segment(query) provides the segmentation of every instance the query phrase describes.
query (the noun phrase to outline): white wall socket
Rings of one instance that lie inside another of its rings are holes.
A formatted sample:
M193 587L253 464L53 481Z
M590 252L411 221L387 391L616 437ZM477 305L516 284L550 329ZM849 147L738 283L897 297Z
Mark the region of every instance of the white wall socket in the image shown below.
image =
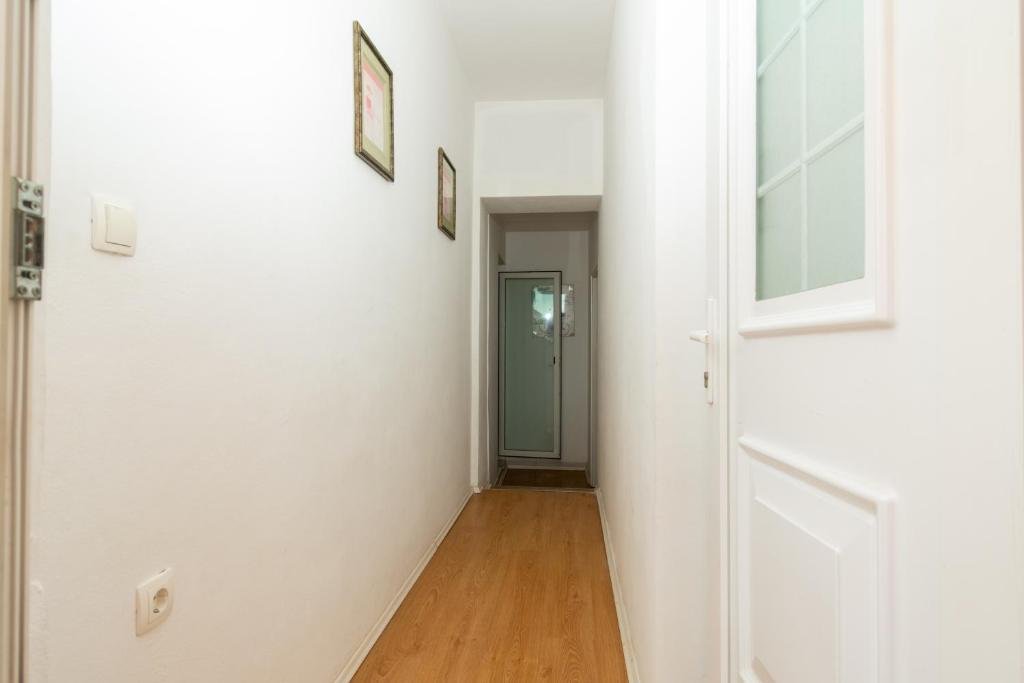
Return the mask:
M173 605L175 595L172 569L167 568L156 576L140 584L136 590L136 635L141 635L154 628L165 620L170 615Z

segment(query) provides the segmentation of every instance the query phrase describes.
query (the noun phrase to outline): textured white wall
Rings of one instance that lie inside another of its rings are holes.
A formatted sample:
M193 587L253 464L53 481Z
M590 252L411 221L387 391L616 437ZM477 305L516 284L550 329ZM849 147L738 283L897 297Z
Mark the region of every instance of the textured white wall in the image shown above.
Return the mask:
M558 463L562 465L583 466L589 459L589 288L589 231L566 230L562 231L508 231L505 236L506 267L513 270L561 270L563 284L571 284L575 287L576 335L562 338L562 457ZM527 462L536 464L535 459L511 459L512 464ZM552 461L539 461L548 465Z
M469 293L473 112L471 98L434 1L152 2L53 0L53 167L46 299L39 310L46 393L41 397L32 534L32 680L37 683L333 681L468 491ZM352 19L359 19L395 70L397 183L387 183L352 153ZM137 206L140 225L138 256L124 259L89 249L90 197L94 191L120 196ZM169 566L176 570L178 598L170 621L141 639L133 632L133 590L138 582ZM459 239L453 243L435 228L436 148L443 145L459 171Z

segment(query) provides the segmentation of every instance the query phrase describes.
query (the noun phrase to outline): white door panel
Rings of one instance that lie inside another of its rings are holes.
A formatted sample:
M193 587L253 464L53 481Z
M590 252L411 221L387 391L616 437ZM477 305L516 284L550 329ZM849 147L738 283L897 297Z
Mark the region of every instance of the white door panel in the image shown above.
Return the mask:
M740 577L740 610L747 618L740 623L740 670L747 683L796 682L876 683L889 680L888 643L891 636L889 622L891 496L822 470L812 459L798 457L746 439L740 442L738 521L738 561L749 570Z
M849 253L829 251L832 238L849 246L848 199L840 186L814 197L815 129L809 122L807 87L781 88L804 104L795 107L797 138L782 136L767 161L775 177L757 181L756 0L734 0L730 6L730 341L731 681L750 683L1019 683L1024 662L1024 471L1022 383L1021 9L1015 0L985 2L864 0L864 276L850 281ZM822 9L838 16L858 4L850 0L772 3L795 16L786 26L761 25L762 34L793 42L788 73L800 81L820 65L798 59L815 41L808 28ZM819 119L839 122L851 114L843 100ZM815 220L835 220L825 238L814 234ZM850 175L832 174L828 182L850 183ZM758 279L758 268L776 268L769 279ZM765 196L772 223L761 223ZM783 192L787 172L800 180ZM774 240L758 251L760 235Z

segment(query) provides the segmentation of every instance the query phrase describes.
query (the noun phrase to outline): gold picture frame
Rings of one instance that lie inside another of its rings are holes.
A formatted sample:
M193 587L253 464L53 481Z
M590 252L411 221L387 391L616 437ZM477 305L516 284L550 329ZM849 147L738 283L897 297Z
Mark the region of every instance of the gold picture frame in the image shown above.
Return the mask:
M441 147L438 147L438 189L437 208L438 228L454 241L456 237L456 170L450 159Z
M394 182L395 173L394 152L394 101L393 72L357 20L353 21L354 117L355 153L390 182Z

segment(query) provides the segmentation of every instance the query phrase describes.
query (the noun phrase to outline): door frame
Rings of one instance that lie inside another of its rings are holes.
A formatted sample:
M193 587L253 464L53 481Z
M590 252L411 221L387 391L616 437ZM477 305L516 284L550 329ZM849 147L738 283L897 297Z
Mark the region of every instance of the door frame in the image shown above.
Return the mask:
M32 343L30 303L11 299L11 262L15 191L14 176L45 183L48 168L44 161L49 132L43 116L48 110L47 52L48 48L48 4L39 0L0 0L0 136L0 280L0 683L20 683L25 679L27 654L27 617L29 454L29 352Z
M562 271L509 271L503 270L498 273L498 322L497 329L498 351L498 451L499 457L518 457L541 458L556 460L561 458L562 362L561 353ZM504 447L504 433L505 423L504 410L505 352L504 337L505 305L504 284L509 279L549 279L554 280L554 293L553 300L558 312L553 341L554 365L556 369L553 391L554 411L554 443L552 452L510 450Z
M589 328L588 351L589 364L588 395L588 459L586 469L587 482L596 489L598 485L597 458L597 413L598 409L596 387L598 373L597 358L598 310L598 272L596 268L590 275L589 304Z
M719 83L719 121L721 140L719 152L721 165L719 202L723 220L720 267L726 269L719 274L727 294L722 300L728 302L727 311L720 315L722 330L721 345L726 351L720 355L731 358L736 350L732 330L738 326L738 320L734 319L738 299L743 296L736 274L738 266L737 242L740 236L735 234L742 208L738 190L742 185L739 179L744 167L740 161L742 137L739 133L742 126L751 124L742 117L737 67L738 31L738 17L742 0L727 0L720 4L718 37L721 72ZM720 481L720 531L722 559L720 571L722 629L720 635L721 683L735 683L739 682L739 613L737 601L738 571L738 535L736 530L738 481L736 453L732 437L733 426L737 417L735 405L730 400L723 408L720 435L721 476ZM730 397L736 389L734 374L729 371L724 382Z

